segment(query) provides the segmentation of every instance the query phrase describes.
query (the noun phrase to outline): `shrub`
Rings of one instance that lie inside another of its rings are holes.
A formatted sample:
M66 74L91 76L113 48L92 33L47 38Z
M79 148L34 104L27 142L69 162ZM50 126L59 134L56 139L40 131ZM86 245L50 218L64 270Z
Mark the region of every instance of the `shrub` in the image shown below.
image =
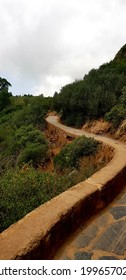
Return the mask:
M0 179L0 232L2 231L31 211L37 207L42 204L64 191L71 186L71 182L70 182L69 178L61 176L58 177L56 174L44 173L26 165L22 170L16 170L12 169L5 173Z
M84 136L74 139L72 143L65 145L61 151L54 159L54 165L56 169L57 170L61 171L62 170L65 168L69 168L78 167L80 157L88 156L95 153L98 147L98 142L95 140L91 138L87 138Z
M6 125L4 124L0 126L0 148L1 152L0 157L0 172L4 173L3 172L10 167L14 167L17 163L22 166L24 164L22 163L27 163L31 160L33 162L33 166L36 166L42 162L48 159L48 142L42 132L32 125L24 125L22 126L18 129L14 129L7 123Z
M124 104L120 104L115 106L109 111L111 112L106 113L105 116L105 120L113 123L114 128L116 128L120 125L121 121L125 119L126 117L126 106L122 105Z
M48 153L47 146L43 144L34 143L29 145L20 153L18 160L18 164L21 166L25 163L33 162L32 163L32 165L35 167L37 167L37 165L43 163L41 162L45 162L48 158Z
M18 149L19 149L27 147L28 144L31 143L47 144L47 140L45 138L44 134L39 130L32 125L24 125L22 126L18 129L16 130L13 141L14 141L14 148L16 145Z

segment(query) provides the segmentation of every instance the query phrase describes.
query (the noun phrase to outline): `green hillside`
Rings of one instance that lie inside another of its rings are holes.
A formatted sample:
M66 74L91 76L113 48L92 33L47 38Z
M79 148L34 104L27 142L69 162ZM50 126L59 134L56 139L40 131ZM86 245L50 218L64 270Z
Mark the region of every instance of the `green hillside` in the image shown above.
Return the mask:
M117 54L113 60L108 63L104 64L97 69L92 69L88 74L84 76L83 80L76 81L63 87L59 93L55 93L53 101L55 110L59 112L63 121L68 125L79 127L87 120L97 119L102 117L111 122L117 128L121 121L126 118L126 46L125 44Z

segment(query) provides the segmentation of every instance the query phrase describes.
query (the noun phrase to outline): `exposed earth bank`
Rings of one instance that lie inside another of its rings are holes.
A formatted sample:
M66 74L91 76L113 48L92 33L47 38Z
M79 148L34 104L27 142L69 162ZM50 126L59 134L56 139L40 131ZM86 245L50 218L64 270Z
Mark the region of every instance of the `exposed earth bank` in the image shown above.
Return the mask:
M102 119L98 119L100 120L96 120L88 121L83 125L82 130L88 131L88 132L101 135L107 135L112 138L117 139L125 143L126 143L126 120L123 121L117 129L113 129L113 128L112 124L109 123Z

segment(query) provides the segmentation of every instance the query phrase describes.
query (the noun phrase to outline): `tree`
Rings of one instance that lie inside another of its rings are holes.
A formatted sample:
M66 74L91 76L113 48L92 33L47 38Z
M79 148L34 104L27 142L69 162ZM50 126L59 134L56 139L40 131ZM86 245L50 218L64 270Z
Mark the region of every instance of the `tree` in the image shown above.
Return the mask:
M0 112L9 105L11 101L10 100L11 95L12 95L8 90L11 85L5 78L1 78L0 76Z

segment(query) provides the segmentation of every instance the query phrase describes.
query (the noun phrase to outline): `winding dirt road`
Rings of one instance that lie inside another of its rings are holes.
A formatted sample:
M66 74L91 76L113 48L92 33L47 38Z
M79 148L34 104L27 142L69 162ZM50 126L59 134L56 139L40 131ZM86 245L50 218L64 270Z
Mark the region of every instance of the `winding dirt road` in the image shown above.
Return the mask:
M46 119L47 123L48 123L60 129L65 132L68 136L71 136L76 137L84 135L87 137L92 137L98 141L102 142L114 148L114 156L112 160L103 168L98 172L97 171L97 176L93 175L88 180L93 183L93 179L95 182L95 183L99 184L99 186L104 184L106 179L107 180L108 180L117 175L122 169L126 167L126 145L119 141L106 137L93 134L83 131L79 129L72 128L64 125L59 122L60 120L58 116L48 116Z
M89 260L93 259L106 260L104 259L113 260L126 259L126 187L125 183L118 180L119 189L123 188L123 190L111 204L107 208L102 210L96 215L88 220L88 222L83 225L70 235L68 239L66 239L62 246L58 250L53 259L68 260ZM48 116L46 121L52 125L63 130L67 135L76 137L79 136L84 135L88 137L92 137L114 148L114 156L112 160L104 167L100 171L93 175L89 179L85 180L96 185L96 183L98 188L100 188L108 181L117 176L121 171L125 169L126 165L126 145L118 141L109 138L88 133L81 130L76 129L62 125L59 121L61 120L56 116ZM125 176L124 182L126 179L126 173ZM114 189L113 192L114 195Z

